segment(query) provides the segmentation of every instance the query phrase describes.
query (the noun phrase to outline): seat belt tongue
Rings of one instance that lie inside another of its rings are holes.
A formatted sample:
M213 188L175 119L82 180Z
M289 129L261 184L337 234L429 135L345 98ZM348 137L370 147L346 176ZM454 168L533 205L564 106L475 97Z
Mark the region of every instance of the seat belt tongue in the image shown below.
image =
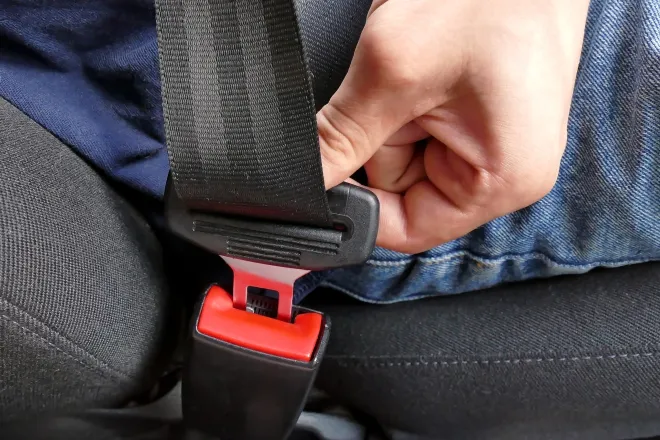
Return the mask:
M371 191L351 184L343 183L326 192L329 208L329 216L334 227L326 228L305 224L226 214L219 210L190 209L179 196L170 177L166 189L166 215L169 229L173 232L198 246L218 255L280 267L309 270L323 270L361 264L368 258L373 250L378 232L379 212L379 200Z
M258 287L272 291L277 292L277 319L287 322L292 322L294 284L296 280L309 272L309 270L276 266L223 256L223 258L232 269L234 273L233 294L233 303L235 308L255 312L248 308L248 287Z

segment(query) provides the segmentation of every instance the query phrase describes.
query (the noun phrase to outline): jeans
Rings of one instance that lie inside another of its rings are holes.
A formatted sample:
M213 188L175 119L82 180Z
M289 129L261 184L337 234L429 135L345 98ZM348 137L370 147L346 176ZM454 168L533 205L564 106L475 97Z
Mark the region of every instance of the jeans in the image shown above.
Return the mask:
M376 249L371 259L361 267L336 270L327 274L321 283L363 300L378 303L389 303L435 295L454 294L485 288L502 283L567 274L580 274L599 267L615 267L660 259L660 2L656 0L591 0L583 52L573 99L569 125L569 137L558 180L552 192L532 206L493 221L461 238L418 255L406 255L384 249Z

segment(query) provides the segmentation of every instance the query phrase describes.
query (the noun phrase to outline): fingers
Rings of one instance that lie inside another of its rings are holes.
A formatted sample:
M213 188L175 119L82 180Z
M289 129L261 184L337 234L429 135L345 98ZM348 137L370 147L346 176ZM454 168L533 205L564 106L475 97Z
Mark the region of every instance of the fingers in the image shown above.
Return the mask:
M467 223L472 223L473 217L470 212L465 212L455 205L437 188L427 180L413 185L404 195L378 190L373 190L381 201L380 216L380 226L377 243L379 246L400 252L413 254L421 252L463 235Z
M429 137L429 133L420 126L420 125L413 121L405 125L387 140L386 145L395 146L402 146L416 143Z
M446 198L454 205L466 209L470 206L486 206L490 201L491 193L493 182L488 182L488 173L474 166L436 139L432 139L428 143L424 153L424 163L425 175L436 188L440 189Z
M407 124L396 133L381 147L377 151L364 166L368 177L369 185L373 188L394 192L402 192L414 184L425 178L424 161L424 147L417 142L425 139L430 135L414 122Z
M412 184L403 194L378 189L374 189L381 203L381 220L377 245L405 253L419 253L460 237L496 218L525 207L539 200L551 190L556 179L560 163L551 161L534 168L537 172L531 172L527 162L501 168L496 166L497 172L475 166L452 149L434 138L427 144L423 157L425 179Z
M383 190L377 191L381 204L381 220L378 245L404 253L419 253L462 236L496 218L525 207L539 200L551 190L557 177L561 156L560 144L552 139L553 129L537 129L538 137L505 135L494 128L487 132L478 125L469 123L472 112L458 120L450 115L454 112L432 111L416 122L432 136L426 144L423 155L423 180L416 181L402 194L397 194L401 188L382 184L388 180L375 169L370 172L380 178L377 182ZM373 156L372 160L385 160L386 149ZM390 172L397 171L392 164L388 164ZM525 121L521 114L516 120ZM502 103L497 108L503 109L506 104Z
M401 126L406 124L409 115L408 111L397 106L394 94L391 90L381 89L367 82L361 76L357 77L349 72L349 74L329 103L317 113L317 122L322 161L326 188L330 188L342 182L368 161L378 148L386 142Z
M325 185L329 189L344 181L356 171L371 157L378 147L387 138L386 129L378 122L377 116L367 117L367 109L329 103L317 113L317 122Z
M387 2L375 2L373 7L378 7L367 22L357 47L349 70L343 82L328 104L318 112L317 121L326 188L331 187L343 181L363 165L396 132L416 117L435 107L443 96L444 80L437 84L437 78L447 78L448 83L452 78L438 67L439 57L433 56L425 49L438 43L430 32L411 33L410 24L427 25L421 18L434 16L422 8L399 8L389 12L388 7L395 5L391 0ZM440 90L430 90L431 84Z
M370 187L387 191L399 193L404 191L414 184L425 179L424 158L424 152L423 147L419 147L414 144L410 144L402 146L394 146L386 145L380 148L377 152L364 166L366 172L368 177L368 182Z
M378 186L371 184L372 177L370 173L370 184L378 196L381 203L381 220L378 241L379 246L405 253L418 253L459 237L469 232L489 220L493 212L492 208L497 202L491 199L494 185L489 174L475 167L436 139L431 139L415 160L411 160L407 172L395 182L385 176L380 176L377 162L371 173L379 177ZM382 148L365 167L375 160L382 160L388 151L397 147ZM414 172L418 173L416 182L404 182ZM400 194L396 185L407 183ZM387 168L392 172L396 169L390 164Z

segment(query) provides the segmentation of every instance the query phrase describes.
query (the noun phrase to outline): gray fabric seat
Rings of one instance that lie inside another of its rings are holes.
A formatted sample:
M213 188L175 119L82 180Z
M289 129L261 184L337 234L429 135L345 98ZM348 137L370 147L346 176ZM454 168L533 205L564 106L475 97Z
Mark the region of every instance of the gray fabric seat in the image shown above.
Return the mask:
M331 305L323 308L333 319L334 332L318 382L319 386L343 402L377 418L383 424L431 438L454 439L629 439L660 435L660 263L593 272L585 275L506 286L474 294L382 307L357 304Z
M164 276L161 247L144 219L91 168L68 148L6 101L0 101L0 422L44 412L80 410L93 406L118 406L150 387L160 371L170 314L171 296Z

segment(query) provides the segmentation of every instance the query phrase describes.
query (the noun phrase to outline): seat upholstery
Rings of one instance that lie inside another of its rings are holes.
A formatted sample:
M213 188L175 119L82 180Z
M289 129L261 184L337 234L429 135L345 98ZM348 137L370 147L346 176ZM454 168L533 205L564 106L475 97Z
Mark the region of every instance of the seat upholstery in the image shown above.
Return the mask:
M660 263L643 265L504 287L470 295L385 306L361 305L330 291L319 291L306 304L326 311L333 321L332 337L317 385L342 403L390 426L393 440L505 439L510 440L618 439L623 440L646 438L660 433L660 382L657 378L660 307L659 291ZM29 432L31 439L69 438L79 432L118 440L127 438L172 439L187 438L180 425L178 399L161 409L145 407L140 416L132 410L111 411L46 421L38 426L12 426L5 439L19 438Z
M163 271L161 247L144 219L91 168L67 147L5 100L0 100L0 422L52 411L68 411L122 404L153 384L168 335L170 297Z
M387 306L378 306L347 303L321 306L333 319L333 333L318 381L319 386L344 403L376 417L382 423L403 431L438 439L630 439L660 435L660 264L655 263L594 272L580 276L551 279L501 287L472 294ZM337 293L319 292L313 300L322 302L337 297Z

